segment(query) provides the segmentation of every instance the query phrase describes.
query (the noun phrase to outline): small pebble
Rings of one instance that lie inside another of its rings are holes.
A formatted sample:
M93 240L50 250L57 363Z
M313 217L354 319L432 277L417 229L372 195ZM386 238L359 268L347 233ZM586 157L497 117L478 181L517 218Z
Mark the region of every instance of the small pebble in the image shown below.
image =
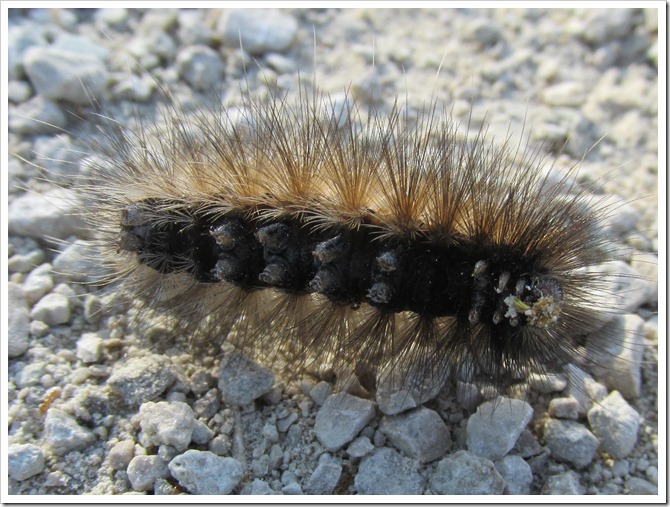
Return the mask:
M242 495L273 495L278 494L270 486L267 482L256 478L252 482L245 485L242 489L240 493Z
M108 455L111 468L115 470L125 470L128 466L134 456L135 442L131 440L125 440L117 443L111 448Z
M476 455L495 460L503 457L513 448L519 436L531 420L533 413L532 406L521 400L501 397L492 401L486 402L479 406L476 412L467 419L467 449Z
M39 474L44 470L44 457L42 451L38 446L31 444L10 444L8 450L8 469L7 467L9 477L18 481L22 481Z
M318 406L322 406L326 400L331 394L332 390L330 384L324 381L321 381L314 386L310 391L309 394L312 399Z
M8 307L7 326L8 333L7 338L8 355L11 358L19 357L27 351L29 347L29 335L30 317L29 308L20 285L10 282L7 285L7 303Z
M342 472L342 467L338 465L327 463L320 463L314 471L309 480L305 489L305 494L316 495L327 495L332 494L340 479Z
M379 380L375 396L378 407L385 415L395 415L407 410L415 408L437 396L441 390L444 383L442 378L431 379L427 381L423 379L418 365L407 368L407 372L391 364L386 366L378 375Z
M285 495L301 495L304 493L303 492L300 485L296 482L292 482L284 486L281 490Z
M644 351L644 321L637 314L615 315L612 320L602 328L589 336L586 346L592 363L590 369L596 379L603 383L611 390L618 390L626 399L635 399L640 396L642 381L641 369ZM618 288L615 293L621 293Z
M547 444L551 450L553 456L561 460L569 462L578 468L583 468L591 463L596 453L599 446L599 441L586 427L574 421L548 419L544 426L544 434Z
M528 430L523 430L516 442L512 452L520 457L525 458L536 456L542 453L542 448L534 435Z
M23 81L14 80L9 82L7 86L8 98L9 101L15 103L20 103L24 102L30 98L32 94L32 88L27 82Z
M274 375L269 369L252 362L249 358L238 352L234 352L227 355L222 362L218 385L223 402L242 406L247 405L271 390L274 384Z
M618 391L614 391L599 404L594 405L588 413L588 420L593 432L601 442L604 449L614 458L621 459L629 455L636 445L638 431L641 420L640 416L625 400Z
M314 428L316 436L328 451L333 452L338 450L349 442L373 419L375 412L372 402L355 397L347 393L339 393L329 397L317 413Z
M108 74L103 61L99 57L89 53L67 50L52 46L50 47L34 47L28 50L24 56L24 64L26 73L37 93L50 100L60 100L77 104L90 104L93 98L100 98L105 90Z
M215 435L214 431L209 428L203 421L196 419L193 429L192 435L192 439L193 443L200 445L204 445L208 443Z
M277 421L277 430L282 433L285 433L294 422L297 421L298 417L297 413L291 411L287 416Z
M169 464L169 468L173 476L185 490L193 494L222 495L228 495L239 484L245 468L238 460L228 457L221 457L208 451L200 451L191 449L174 458Z
M418 472L420 463L414 459L404 457L396 451L390 448L380 448L362 459L354 480L354 487L359 494L366 495L397 495L422 494L424 487L424 480Z
M72 451L77 451L85 449L93 443L96 439L95 435L90 431L80 426L74 418L65 412L55 408L51 408L48 412L44 423L46 442L56 455L64 455Z
M573 471L571 470L567 472L551 476L545 481L540 494L547 495L584 495L584 489L580 483L579 476Z
M77 342L77 353L76 351L77 358L86 364L98 362L101 356L103 340L95 333L84 333L81 338Z
M94 282L104 276L104 271L97 260L90 244L81 240L76 240L61 252L54 260L53 265L58 279L67 282Z
M644 479L637 477L631 477L626 483L629 494L634 495L658 495L658 487L650 482Z
M499 460L494 463L495 468L502 477L505 482L504 494L515 495L526 495L530 494L530 488L533 478L531 468L525 460L518 456L508 455Z
M157 479L168 477L169 473L167 463L158 456L154 455L142 455L132 458L127 468L128 479L135 491L147 491L152 490Z
M550 401L548 409L549 415L554 418L576 420L579 416L579 402L574 397L570 396L570 397L555 398Z
M71 308L69 299L65 296L55 293L50 293L39 300L32 309L30 313L31 319L41 321L50 326L57 326L69 322L71 315Z
M177 55L176 66L180 76L196 90L200 91L211 90L222 80L224 69L224 64L217 52L206 46L200 45L186 47L180 50Z
M125 363L115 368L107 383L111 391L120 397L125 404L132 406L136 406L142 403L156 398L164 392L176 379L176 374L167 357L150 354L132 358Z
M15 235L36 238L41 240L46 237L50 237L58 239L64 239L70 236L81 235L86 228L80 215L79 202L73 191L61 188L38 194L30 192L20 196L13 200L9 206L8 213L8 223L9 233Z
M433 461L444 456L451 443L450 432L442 419L436 412L425 407L421 407L413 411L394 416L385 416L381 423L380 428L394 446L409 456L417 459L422 463Z
M244 51L252 55L258 55L268 52L281 52L289 48L295 39L298 25L294 17L274 9L230 9L224 14L219 25L219 32L222 33L224 44L228 47L237 49L241 46Z
M8 122L9 131L18 134L27 135L54 134L67 125L67 121L66 116L57 103L46 99L41 96L35 96L28 100L11 109L9 113Z
M438 464L430 480L431 489L438 494L461 495L480 495L493 494L498 495L504 492L505 482L490 460L464 450L461 450L441 460Z
M23 292L27 300L31 304L33 304L50 292L54 285L54 281L52 275L53 265L46 263L37 267L30 272L23 284Z
M147 402L141 405L139 413L140 423L144 436L150 444L157 446L164 445L171 445L178 451L185 450L191 441L195 425L194 413L188 404L178 401L169 403L162 401L157 403L153 402Z
M348 446L346 451L349 456L353 458L360 458L370 453L376 447L371 443L370 438L363 436L357 438Z
M532 373L529 378L529 383L532 389L540 393L546 394L563 391L567 385L567 379L564 375L552 374L542 374Z

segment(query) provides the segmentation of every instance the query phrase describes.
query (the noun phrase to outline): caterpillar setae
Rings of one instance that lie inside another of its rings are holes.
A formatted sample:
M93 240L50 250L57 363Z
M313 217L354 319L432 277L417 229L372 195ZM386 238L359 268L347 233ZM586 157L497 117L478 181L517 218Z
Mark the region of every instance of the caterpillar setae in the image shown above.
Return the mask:
M104 264L113 267L114 277L144 307L162 315L170 329L198 340L230 340L247 353L260 358L279 357L293 370L312 362L331 364L335 370L361 370L378 380L389 373L409 391L442 385L448 377L503 387L526 381L531 372L550 373L581 360L580 340L609 306L601 285L604 277L587 269L612 257L610 242L600 231L600 219L608 211L571 180L576 168L561 176L541 169L545 161L537 151L508 141L499 146L487 140L484 128L468 139L436 99L417 112L396 104L388 114L374 108L366 112L349 96L340 104L304 83L295 102L277 91L264 99L248 98L239 110L203 111L188 123L174 116L160 136L148 129L135 132L117 125L110 136L112 156L91 170L94 180L82 188L91 213L93 229L99 232Z

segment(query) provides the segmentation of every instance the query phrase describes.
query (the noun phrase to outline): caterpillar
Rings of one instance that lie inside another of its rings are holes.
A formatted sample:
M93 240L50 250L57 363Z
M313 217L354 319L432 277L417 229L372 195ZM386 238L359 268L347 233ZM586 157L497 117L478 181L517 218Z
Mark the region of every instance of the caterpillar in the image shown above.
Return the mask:
M611 245L598 226L606 208L589 203L588 193L569 182L577 167L562 176L540 170L545 161L537 151L508 141L499 146L486 140L483 128L471 138L464 137L446 109L434 100L416 114L396 103L389 114L373 108L366 113L348 96L343 106L303 83L295 103L277 91L264 100L248 98L241 109L197 114L191 123L172 117L167 132L160 135L117 127L110 141L112 157L90 171L96 181L81 187L92 210L92 228L100 233L103 258L132 297L167 320L167 326L182 335L230 341L256 358L279 357L292 370L312 362L331 364L335 371L362 370L374 379L389 374L409 391L442 385L448 377L502 387L524 382L532 372L549 373L581 360L580 341L595 321L594 314L609 310L601 287L602 276L586 269L612 258Z

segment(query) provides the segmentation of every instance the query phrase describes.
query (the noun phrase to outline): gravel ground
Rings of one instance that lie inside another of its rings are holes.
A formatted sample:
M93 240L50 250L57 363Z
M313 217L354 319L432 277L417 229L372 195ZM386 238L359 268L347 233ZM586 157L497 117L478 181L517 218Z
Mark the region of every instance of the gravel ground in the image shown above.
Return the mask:
M9 159L9 255L8 412L9 494L384 494L654 494L665 493L663 460L658 461L657 176L657 14L656 10L479 9L306 9L267 11L100 9L16 10L9 13L9 151L22 157ZM96 133L86 118L91 98L104 100L117 118L128 122L134 111L150 112L161 100L155 82L171 90L185 106L201 104L208 91L221 89L226 103L238 101L241 83L263 94L262 78L276 78L279 87L295 86L299 70L337 98L347 86L362 105L377 101L387 108L397 94L419 105L434 93L453 106L453 115L477 127L486 121L495 137L522 130L526 118L532 124L531 143L545 140L544 151L558 153L558 164L567 167L587 153L579 177L621 203L620 211L605 227L628 245L633 261L616 266L617 272L642 274L644 279L621 277L626 310L600 332L636 338L635 347L619 347L592 376L574 367L563 376L533 379L525 402L512 396L496 398L469 385L448 386L424 405L411 399L336 392L329 383L310 378L296 383L260 365L216 358L196 358L185 348L161 339L161 330L140 337L127 328L127 316L113 313L113 291L98 293L85 285L87 265L77 259L87 235L71 208L69 185L81 168L83 141ZM43 182L32 163L46 168L59 187ZM47 236L59 241L55 252Z

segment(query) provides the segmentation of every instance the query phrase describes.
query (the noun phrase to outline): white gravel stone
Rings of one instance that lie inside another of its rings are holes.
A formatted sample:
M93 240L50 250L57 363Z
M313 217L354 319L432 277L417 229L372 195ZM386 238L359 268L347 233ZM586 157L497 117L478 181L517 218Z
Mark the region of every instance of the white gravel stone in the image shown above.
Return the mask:
M31 97L32 93L32 89L27 82L23 81L14 80L9 82L7 86L8 100L15 103L21 103L27 101Z
M644 479L637 477L631 477L626 483L629 494L634 495L658 495L658 487L650 482Z
M201 91L212 90L220 83L223 77L224 65L218 53L206 46L201 45L187 47L183 49L178 53L176 61L176 66L181 77L195 89Z
M443 457L451 443L449 430L438 413L423 406L413 411L394 416L385 416L380 424L380 428L394 446L409 456L418 459L422 464Z
M7 451L8 459L8 474L10 478L18 481L22 481L36 475L41 473L44 469L44 457L41 448L32 444L10 444Z
M81 218L76 215L80 204L74 193L70 190L59 188L39 195L28 193L17 198L10 204L8 211L8 221L9 233L14 235L31 237L39 239L49 238L64 239L69 236L82 235L85 225Z
M67 121L66 116L56 103L41 96L36 96L10 109L8 119L9 132L25 135L54 134L67 125Z
M147 491L152 490L157 479L168 477L169 473L168 467L166 462L158 456L154 455L141 455L133 457L128 465L127 472L128 478L132 486L135 491Z
M243 488L240 493L242 495L274 495L279 493L275 492L266 481L256 478L250 483L246 484Z
M136 76L120 73L115 76L116 80L116 84L112 88L112 92L113 96L121 100L129 100L142 103L149 101L158 85L149 75Z
M238 460L228 457L220 457L208 451L189 450L184 453L175 457L169 464L169 468L173 476L183 488L193 494L216 495L228 495L239 484L245 468Z
M636 445L638 431L641 420L640 416L626 401L618 391L614 391L600 403L594 405L588 413L589 423L596 437L600 440L605 451L615 458L621 459L629 455Z
M284 486L281 490L285 495L302 495L303 493L301 486L296 482L292 482Z
M331 452L336 451L353 440L360 431L373 419L375 412L372 402L355 397L347 393L339 393L330 396L319 410L316 416L314 430L317 437L324 447Z
M593 364L590 369L594 377L612 390L618 390L626 399L635 399L640 396L641 388L641 369L644 350L644 321L639 316L632 314L617 315L604 327L597 332L590 335L586 345L589 357Z
M540 95L541 101L550 106L566 106L577 107L583 104L586 98L586 90L583 84L577 81L564 81L545 88Z
M131 440L124 440L115 444L110 450L108 455L110 466L115 470L124 470L127 468L134 456L135 448L135 442Z
M66 51L73 52L77 54L82 54L94 56L101 60L106 60L110 54L110 50L100 45L96 44L86 37L69 33L60 33L50 48L57 48Z
M539 455L543 450L534 434L527 430L523 430L519 436L513 449L513 453L523 458L527 458Z
M23 388L33 386L40 385L40 380L46 372L47 363L43 361L36 361L27 364L21 369L15 377L14 380L16 384L19 388Z
M73 282L92 282L101 278L105 273L104 268L100 264L96 252L89 242L81 240L77 240L66 248L54 259L53 266L56 276L59 281Z
M581 23L577 25L578 27L577 34L585 40L595 46L600 46L611 40L622 38L630 33L634 25L634 21L636 17L635 10L630 8L618 8L614 9L590 9L582 11Z
M565 375L557 374L540 374L534 373L529 376L529 384L532 389L540 393L546 394L563 391L567 385L567 379Z
M589 272L603 275L603 282L608 285L603 287L603 291L608 294L615 294L616 298L613 303L618 314L632 313L643 304L648 298L650 282L640 277L640 274L625 262L617 260L608 262L589 268ZM610 322L612 314L605 314L606 319L603 324Z
M461 495L469 495L502 494L505 486L505 482L490 460L476 455L469 451L461 450L441 460L438 464L430 480L431 489L438 494Z
M570 471L548 477L543 486L541 492L544 495L580 495L584 494L584 489L581 485L578 474L571 470Z
M647 282L647 292L646 303L652 305L658 305L658 281L659 277L658 270L658 255L647 252L636 251L631 263L631 267L640 274L645 282Z
M47 44L44 30L32 24L10 26L8 32L8 42L7 46L8 54L8 75L10 81L20 79L24 76L24 65L23 58L26 51L30 48L36 46L43 46Z
M222 34L225 45L231 48L239 49L241 40L242 49L252 55L259 55L270 51L281 52L289 48L295 39L298 25L294 17L274 9L227 9L219 23L219 30Z
M477 455L493 460L501 458L507 454L514 446L520 434L531 420L533 413L532 407L527 403L521 400L500 397L494 400L483 403L474 414L469 417L467 424L467 442L468 450Z
M78 359L87 364L98 362L100 359L102 351L103 340L95 333L84 333L81 338L77 342L77 350L76 354Z
M403 457L399 452L389 448L381 448L376 450L371 454L362 459L354 480L354 486L359 495L413 495L422 494L424 487L424 480L418 472L419 464L417 460Z
M607 388L594 380L590 375L574 365L571 364L566 366L566 371L568 378L568 386L565 392L566 396L570 396L576 399L579 405L579 416L585 415L594 403L600 401L607 395Z
M226 356L222 362L218 385L223 403L245 406L270 391L274 384L274 375L270 370L255 363L241 353L233 352Z
M349 456L353 458L360 458L370 453L375 448L369 438L364 436L362 436L357 438L348 446L346 451Z
M567 397L555 398L550 401L548 409L548 412L551 417L562 419L569 419L576 420L579 416L579 403L573 396Z
M43 322L50 326L55 326L69 322L71 315L70 301L66 296L56 293L50 293L39 300L32 309L30 313L30 318L34 320L38 320Z
M23 284L23 293L27 301L31 304L33 304L50 292L54 285L54 281L51 273L53 268L50 263L45 263L37 267L30 272Z
M457 381L456 398L458 402L463 408L469 412L473 412L482 401L482 397L477 386L473 384Z
M342 466L330 463L319 463L310 478L305 489L305 493L311 495L327 495L332 494L340 479L342 471Z
M18 357L25 353L29 347L29 329L30 321L29 308L20 285L10 282L7 284L8 310L8 315L7 319L8 327L8 334L7 338L8 354L10 358Z
M16 254L11 256L8 260L7 266L10 273L29 273L37 267L44 263L45 256L43 251L40 249L36 249L24 254Z
M90 431L81 427L73 417L61 410L54 408L50 408L47 414L44 425L47 445L52 449L55 454L64 455L72 451L77 451L85 449L93 443L96 439L95 435Z
M92 54L71 51L53 47L34 47L29 49L24 56L25 71L36 91L42 96L51 100L60 100L78 104L90 104L93 98L101 98L107 86L108 73L103 62L99 57Z
M473 19L464 27L464 32L466 39L475 40L482 46L492 46L502 39L502 32L498 23L489 17L481 16Z
M163 356L153 355L130 358L125 364L116 367L108 380L108 385L111 391L117 395L128 405L137 406L146 401L154 399L164 392L176 380L176 374L167 358Z
M495 468L502 477L505 482L504 494L515 495L526 495L530 494L530 488L533 478L532 472L530 466L524 459L518 456L508 455L494 463Z
M139 413L140 417L140 425L145 436L154 446L169 445L180 451L185 450L191 441L195 423L194 413L188 404L180 401L170 402L160 401L159 403L147 402L141 405Z
M332 393L332 388L330 384L324 381L318 383L311 389L309 394L312 399L317 405L322 406L326 400Z
M544 426L544 434L546 442L555 458L568 462L578 468L583 468L591 463L597 452L599 445L599 441L586 427L579 423L572 421L568 421L549 419Z
M200 445L204 445L208 443L215 435L214 431L209 428L203 421L195 419L195 422L192 434L192 441L196 444Z
M404 411L417 407L438 395L444 383L443 378L437 379L425 379L421 371L421 365L410 366L405 369L398 368L396 364L391 363L385 366L378 375L378 381L376 393L376 401L379 408L385 415L395 415Z

